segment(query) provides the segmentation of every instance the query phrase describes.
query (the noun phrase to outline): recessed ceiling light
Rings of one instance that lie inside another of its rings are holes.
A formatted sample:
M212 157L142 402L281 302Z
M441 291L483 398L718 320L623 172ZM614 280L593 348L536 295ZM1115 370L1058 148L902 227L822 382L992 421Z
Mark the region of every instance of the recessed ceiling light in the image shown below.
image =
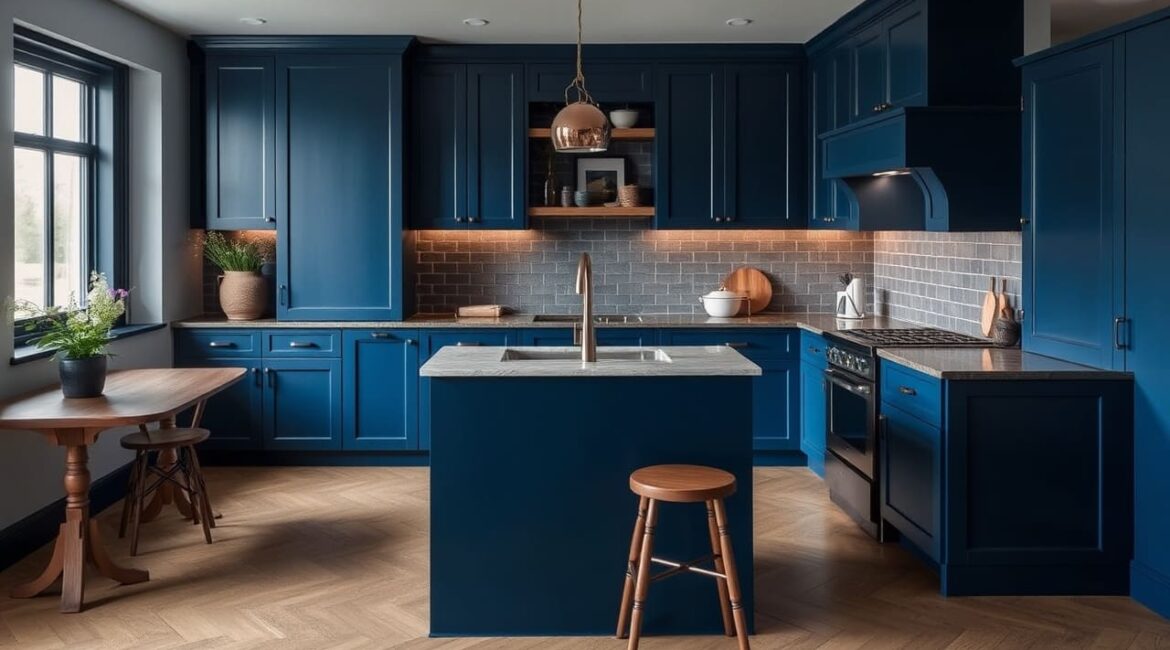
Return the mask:
M255 26L265 25L268 21L266 19L258 17L244 17L239 19L239 22L246 25Z
M739 27L750 25L753 21L752 19L739 17L741 18L732 18L725 21L728 26Z
M486 19L482 18L467 18L462 21L465 25L473 27L479 27L488 25L490 21Z

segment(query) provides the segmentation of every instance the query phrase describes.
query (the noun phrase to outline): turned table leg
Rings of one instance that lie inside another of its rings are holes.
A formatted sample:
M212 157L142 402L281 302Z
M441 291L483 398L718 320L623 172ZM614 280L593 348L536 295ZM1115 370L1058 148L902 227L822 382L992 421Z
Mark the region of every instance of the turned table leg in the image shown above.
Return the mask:
M38 577L13 589L11 595L16 598L26 598L38 595L62 577L61 611L67 613L80 612L83 605L86 560L92 562L101 574L124 584L131 584L148 580L150 575L145 571L121 567L112 561L102 545L97 523L89 518L89 491L91 479L88 467L88 447L83 444L69 444L66 448L66 468L64 482L66 493L65 522L61 525L50 562Z

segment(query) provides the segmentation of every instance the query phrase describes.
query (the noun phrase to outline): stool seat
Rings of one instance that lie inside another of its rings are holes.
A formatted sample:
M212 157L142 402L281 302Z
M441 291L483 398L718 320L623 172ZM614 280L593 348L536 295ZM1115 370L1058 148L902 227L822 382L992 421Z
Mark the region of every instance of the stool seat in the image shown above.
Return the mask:
M193 445L201 443L209 438L210 433L207 429L199 428L171 428L135 432L122 437L120 442L122 447L131 450L159 450Z
M736 479L731 473L716 468L692 465L657 465L642 468L633 472L629 478L630 489L638 495L660 501L680 503L694 503L726 498L736 491Z

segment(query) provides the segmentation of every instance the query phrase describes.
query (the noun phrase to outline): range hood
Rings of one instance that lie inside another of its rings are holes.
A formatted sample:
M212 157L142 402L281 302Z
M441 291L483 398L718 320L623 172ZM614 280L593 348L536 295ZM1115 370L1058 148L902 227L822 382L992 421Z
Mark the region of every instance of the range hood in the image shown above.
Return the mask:
M821 147L822 176L844 183L856 198L860 230L920 230L939 231L1018 230L1021 205L1020 144L1020 112L1018 108L982 107L907 107L895 109L820 135L817 146Z

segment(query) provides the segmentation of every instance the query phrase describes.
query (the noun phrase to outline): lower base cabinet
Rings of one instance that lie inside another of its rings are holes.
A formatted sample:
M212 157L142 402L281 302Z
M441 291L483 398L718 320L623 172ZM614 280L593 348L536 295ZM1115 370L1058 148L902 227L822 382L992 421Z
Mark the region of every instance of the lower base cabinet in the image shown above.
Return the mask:
M418 368L419 362L419 333L415 330L346 330L343 334L343 357L344 377L342 391L344 402L342 413L343 428L342 448L346 450L376 451L415 450L419 448Z
M826 445L827 388L824 373L827 365L826 356L827 346L823 336L807 331L800 331L800 449L806 455L809 468L819 476L824 476Z
M444 346L506 346L519 344L520 331L505 329L460 329L422 331L420 341L420 349L414 374L417 379L418 393L417 405L419 438L417 449L429 450L431 441L431 424L430 391L431 379L417 376L417 368L424 364Z
M902 536L912 542L936 563L941 560L940 535L942 492L942 435L939 429L897 408L883 403L879 434L881 459L880 509L884 520L894 525Z
M248 374L245 378L209 399L200 426L209 430L211 436L201 447L218 450L253 450L262 448L263 430L263 398L265 389L263 380L262 363L259 359L204 359L197 361L177 360L175 366L180 367L232 367L245 368ZM179 426L186 426L192 413L188 412L179 418Z
M340 359L265 359L264 364L263 430L264 434L263 445L265 449L282 450L337 450L342 448L342 364Z

